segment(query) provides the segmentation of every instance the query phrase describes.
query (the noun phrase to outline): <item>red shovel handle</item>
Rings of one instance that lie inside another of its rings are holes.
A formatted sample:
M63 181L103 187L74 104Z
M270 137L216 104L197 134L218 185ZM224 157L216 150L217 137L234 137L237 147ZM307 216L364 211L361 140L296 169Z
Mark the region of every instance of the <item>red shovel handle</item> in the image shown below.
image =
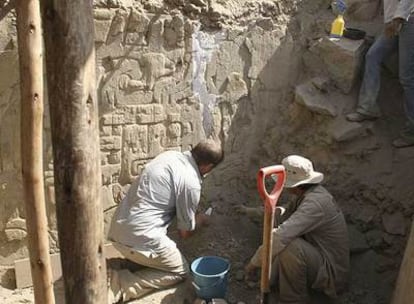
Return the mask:
M260 169L257 176L257 184L259 195L264 202L266 207L275 208L278 199L283 189L284 183L285 183L286 175L284 166L280 165L276 165L272 166L265 167ZM265 179L273 175L277 175L277 179L275 184L270 194L267 191L265 185Z
M261 304L269 304L270 284L269 284L271 272L272 250L272 232L274 224L274 214L277 201L283 189L285 181L285 168L281 165L275 165L260 169L257 176L257 185L259 194L264 202L265 207L263 231L262 260L261 285ZM265 181L267 177L271 177L273 175L277 176L276 182L270 194L267 191L265 185Z

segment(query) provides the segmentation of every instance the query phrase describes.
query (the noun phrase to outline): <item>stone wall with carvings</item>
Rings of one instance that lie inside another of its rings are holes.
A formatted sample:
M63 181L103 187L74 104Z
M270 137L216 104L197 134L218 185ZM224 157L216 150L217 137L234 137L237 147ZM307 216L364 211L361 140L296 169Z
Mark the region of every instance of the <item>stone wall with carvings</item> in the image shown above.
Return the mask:
M209 7L210 16L208 22L196 17L206 10L207 4L201 1L191 7L169 10L166 3L162 6L118 3L97 3L94 11L97 64L97 83L100 112L100 135L102 174L102 203L105 214L105 223L109 222L115 207L127 190L131 181L138 176L146 162L164 150L186 150L203 138L212 136L221 140L227 153L226 161L206 185L208 200L237 199L245 194L238 189L243 186L243 177L250 169L248 163L252 153L257 147L259 134L265 131L268 118L262 117L262 111L268 106L267 110L273 111L283 99L294 76L289 76L289 69L298 64L296 56L286 62L286 55L295 51L292 38L286 29L291 18L278 6L269 4L267 13L235 27L224 26L221 6ZM15 259L27 256L25 219L20 170L19 80L14 11L10 10L0 21L1 30L0 75L0 165L0 265L11 264ZM46 100L45 109L45 122L44 151L46 198L50 231L51 252L58 250L54 207L53 166L47 104ZM231 185L229 192L225 194L220 190L223 185ZM282 56L274 56L276 49Z

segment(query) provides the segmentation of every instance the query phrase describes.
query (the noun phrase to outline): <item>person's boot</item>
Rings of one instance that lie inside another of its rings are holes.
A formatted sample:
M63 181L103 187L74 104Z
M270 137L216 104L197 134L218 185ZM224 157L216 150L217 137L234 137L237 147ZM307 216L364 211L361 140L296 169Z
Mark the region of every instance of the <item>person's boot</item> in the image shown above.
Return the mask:
M357 112L354 112L347 114L346 117L347 120L353 122L359 122L376 120L378 118L377 116L373 116L364 114Z
M107 271L107 281L108 279L107 290L108 304L118 304L123 303L123 296L120 284L119 277L117 271L110 268L108 268Z

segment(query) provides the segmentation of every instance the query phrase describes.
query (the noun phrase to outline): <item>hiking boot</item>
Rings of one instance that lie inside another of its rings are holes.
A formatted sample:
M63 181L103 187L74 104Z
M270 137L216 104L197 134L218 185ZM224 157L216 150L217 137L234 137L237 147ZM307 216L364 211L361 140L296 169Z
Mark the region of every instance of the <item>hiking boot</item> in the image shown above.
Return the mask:
M393 141L392 144L395 148L402 148L414 146L414 139L412 139L405 137L401 136Z
M360 112L354 112L346 115L346 119L351 122L359 122L376 120L378 118L377 116L373 116L359 113Z
M407 147L414 146L414 132L411 126L406 126L402 131L400 134L400 137L396 139L392 142L392 145L396 148L402 148Z
M123 296L120 284L119 277L117 271L110 268L108 268L107 271L107 288L108 304L116 304L123 303Z

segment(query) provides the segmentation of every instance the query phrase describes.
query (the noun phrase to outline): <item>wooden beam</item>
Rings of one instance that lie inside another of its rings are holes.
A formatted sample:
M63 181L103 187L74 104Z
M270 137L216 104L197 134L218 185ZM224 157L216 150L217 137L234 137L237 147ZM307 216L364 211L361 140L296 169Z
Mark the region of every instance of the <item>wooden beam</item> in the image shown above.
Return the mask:
M23 184L29 245L30 267L33 278L35 303L50 304L55 303L53 290L52 275L49 255L48 230L45 201L43 174L43 151L42 146L43 124L43 72L42 41L40 7L38 0L18 1L16 9L17 15L18 48L19 56L21 97L21 155Z
M66 304L87 304L106 303L106 270L103 249L103 213L100 201L101 174L98 123L98 108L95 81L95 57L93 12L92 1L74 0L45 0L41 2L45 40L47 77L54 163L54 173L57 219Z
M404 255L402 263L400 267L400 271L398 277L391 304L410 304L414 303L414 290L413 286L414 278L414 222L413 222Z

